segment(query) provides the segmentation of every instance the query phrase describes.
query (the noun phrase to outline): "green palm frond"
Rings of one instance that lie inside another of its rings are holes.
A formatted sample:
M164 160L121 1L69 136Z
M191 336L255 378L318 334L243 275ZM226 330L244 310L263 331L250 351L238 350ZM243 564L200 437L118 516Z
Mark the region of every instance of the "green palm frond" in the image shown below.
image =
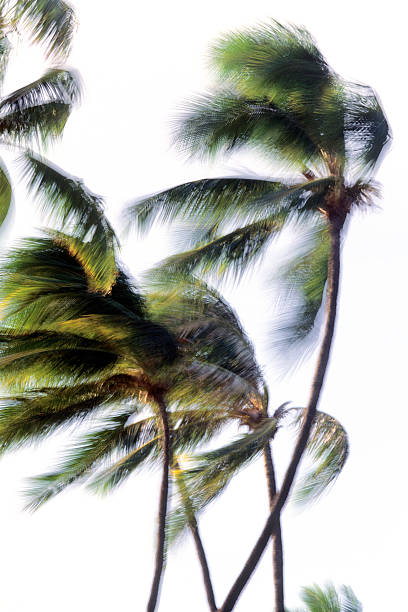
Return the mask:
M310 34L305 29L294 26L285 26L275 21L250 29L225 35L212 48L212 60L221 80L233 83L241 91L246 95L267 96L280 103L289 103L301 105L305 103L310 103L320 95L321 90L331 83L333 74Z
M127 451L141 443L142 439L153 433L147 434L152 422L148 419L126 426L129 417L137 412L138 407L134 405L119 412L111 414L106 420L99 424L100 428L82 437L70 448L54 471L30 479L29 484L25 491L25 495L28 501L26 508L33 511L38 509L42 504L63 491L69 486L75 484L80 484L93 476L94 472L120 450Z
M105 494L110 492L125 481L135 470L142 466L148 458L150 466L159 458L161 447L160 436L156 435L155 437L145 442L140 446L125 455L111 466L96 475L94 479L89 483L88 487L93 491L100 494Z
M328 584L324 589L315 584L311 587L304 587L302 590L301 597L302 601L306 604L308 612L341 612L341 605L339 596L334 585Z
M347 433L337 419L323 412L318 411L307 446L307 452L312 459L313 465L300 480L296 487L293 498L297 505L302 506L315 501L332 486L342 471L349 455L349 443Z
M0 118L0 132L4 137L5 142L9 144L25 145L34 143L39 146L44 145L51 141L58 139L61 135L71 112L71 106L63 102L58 102L52 101L21 110L10 113Z
M211 502L223 492L235 474L242 469L261 454L266 443L272 438L276 431L277 424L274 418L265 419L256 429L238 438L231 443L216 450L201 454L194 458L195 466L185 469L185 482L188 489L192 510L196 516ZM170 542L175 541L182 533L188 522L183 505L177 507L168 517L168 537Z
M292 167L299 171L313 163L318 163L322 161L319 143L314 142L294 113L289 109L282 109L267 97L250 99L234 94L232 90L199 97L191 101L180 114L175 130L175 140L181 149L202 157L231 152L244 147L253 147L265 153L287 167Z
M370 176L374 171L381 158L383 152L391 139L391 131L377 95L369 86L357 86L350 84L351 91L347 103L347 112L345 120L345 128L346 140L351 167L356 166L360 176Z
M338 590L333 584L329 583L323 589L315 584L310 587L303 587L301 594L301 598L307 607L307 612L362 612L362 606L351 588L342 584Z
M14 23L20 22L30 31L33 42L45 44L47 56L59 56L66 57L69 53L76 24L74 11L70 4L61 0L16 0L14 4Z
M0 86L3 84L6 73L7 68L11 49L11 46L7 37L2 33L0 36Z
M12 188L10 178L4 163L0 159L0 226L2 225L9 211L12 201Z
M318 316L324 299L328 269L328 264L330 248L330 237L326 225L320 222L311 225L303 231L303 243L294 257L283 267L279 276L280 290L278 305L279 314L273 329L273 344L285 355L288 362L301 359L304 353L313 347L319 333Z
M70 234L65 239L70 250L80 261L83 267L89 276L91 289L105 293L109 292L117 274L117 268L115 254L118 244L115 234L104 213L104 203L102 198L92 193L80 179L68 175L61 169L42 158L31 153L26 153L23 159L23 172L28 184L29 190L35 193L39 198L43 208L59 225L59 229L70 228Z
M48 237L22 240L22 246L9 252L3 261L0 272L1 281L0 290L3 318L3 325L11 325L17 329L40 328L57 322L61 322L87 315L120 315L133 321L146 318L145 300L140 293L121 270L109 295L89 291L88 279L81 263L64 243L64 234L61 239L56 242Z
M24 394L20 394L15 397L3 398L1 402L0 417L0 447L2 451L18 447L36 442L53 433L56 429L66 427L87 417L95 414L95 412L115 403L122 401L126 396L122 390L87 382L80 384L72 384L68 386L36 388L30 391L26 388Z
M0 116L4 116L35 107L48 102L63 102L68 105L74 105L80 101L81 93L81 86L79 74L76 70L55 67L49 70L37 80L25 86L2 98L0 102Z
M285 217L281 218L266 218L216 238L204 245L190 251L169 257L157 265L169 273L184 273L189 274L193 272L206 275L211 274L220 277L227 277L237 280L253 265L264 252L271 240L279 234L285 223Z
M28 383L35 386L49 385L52 380L59 380L60 384L68 380L74 380L78 381L97 376L106 375L118 360L118 354L117 347L104 341L92 340L69 334L54 333L46 331L22 334L8 333L0 333L0 379L3 384L12 389Z
M281 197L286 187L285 183L253 178L218 177L218 178L204 179L187 183L138 200L127 209L126 214L127 221L135 224L140 232L146 232L156 220L163 223L171 222L176 219L200 221L201 225L209 231L213 228L217 228L231 214L235 217L242 215L247 216L253 201L264 195L267 202L277 192Z

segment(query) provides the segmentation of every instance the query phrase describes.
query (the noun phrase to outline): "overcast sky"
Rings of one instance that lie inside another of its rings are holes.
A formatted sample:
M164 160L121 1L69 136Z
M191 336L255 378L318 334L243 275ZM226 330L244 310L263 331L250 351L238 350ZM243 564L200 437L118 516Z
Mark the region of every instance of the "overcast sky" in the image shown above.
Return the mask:
M335 345L320 407L336 416L350 433L351 455L344 472L327 498L300 514L287 507L283 520L287 607L298 605L297 593L302 585L332 581L351 585L368 612L408 609L406 598L406 434L408 425L406 399L406 239L408 219L405 190L400 188L406 173L406 81L401 69L406 52L405 20L393 1L376 6L371 2L285 2L210 0L203 4L184 1L150 3L100 0L78 3L79 26L70 63L81 71L84 84L84 102L70 120L62 142L47 155L69 172L81 177L92 190L106 196L108 212L115 223L123 206L134 198L178 183L208 176L232 174L243 167L264 174L269 169L251 156L237 156L210 166L184 160L170 148L170 120L185 97L211 88L211 77L206 68L206 54L211 42L221 33L272 18L305 26L312 33L331 66L345 78L369 84L379 93L394 133L394 143L376 178L383 184L381 207L353 217L345 242L342 287ZM22 513L24 478L54 466L60 448L67 442L67 435L54 438L45 448L30 449L5 457L0 464L2 545L0 564L1 608L5 612L48 612L144 610L151 582L159 473L138 473L110 497L100 499L78 489L68 491L33 515ZM262 461L237 478L225 495L203 518L202 529L219 604L223 600L268 516ZM255 344L271 385L272 408L289 399L303 406L307 402L313 360L289 378L276 381L277 364L271 363L264 341L273 298L265 279L274 262L266 262L263 278L227 292ZM187 539L171 556L166 570L160 606L161 612L205 612L207 606L192 545ZM237 612L272 611L271 556L269 549L236 608ZM172 248L167 236L160 231L141 244L133 234L123 250L123 259L135 273L168 254ZM39 51L19 47L6 86L13 88L35 79L45 67ZM10 239L31 234L42 223L19 188ZM274 452L281 474L291 451L292 439L280 434L274 443Z

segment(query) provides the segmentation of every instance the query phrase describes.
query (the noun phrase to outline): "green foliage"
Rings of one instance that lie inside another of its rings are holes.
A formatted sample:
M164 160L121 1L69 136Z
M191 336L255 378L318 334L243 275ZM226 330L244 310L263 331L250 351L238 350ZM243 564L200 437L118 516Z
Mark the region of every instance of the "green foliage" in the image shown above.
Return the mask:
M350 587L343 585L337 590L333 584L327 584L324 589L316 585L309 587L303 587L301 594L301 599L306 605L307 612L362 612L362 606Z
M307 445L307 452L313 463L311 468L301 478L296 487L293 498L297 505L302 506L315 501L331 487L342 471L349 455L349 444L347 432L336 418L318 410ZM298 420L301 422L301 413Z
M64 57L68 55L71 47L73 34L75 29L75 16L73 8L68 3L61 0L13 0L9 3L14 11L13 21L15 25L20 22L28 29L34 42L44 44L47 56L60 56Z
M169 273L181 271L237 279L264 255L271 240L291 223L302 224L309 235L307 248L297 251L283 277L285 302L281 320L276 329L277 341L287 355L301 356L301 341L318 337L318 314L324 300L329 250L328 222L345 217L355 206L368 205L377 192L371 178L391 136L389 127L377 96L371 88L344 81L330 68L307 30L274 22L225 36L213 47L212 58L218 81L213 92L194 99L183 108L175 129L175 138L182 150L204 157L230 153L245 146L259 152L285 170L293 171L293 178L272 181L255 178L204 179L176 187L140 200L127 211L128 219L144 232L156 220L169 223L180 221L189 224L191 238L186 251L163 262L163 268Z
M0 226L2 225L9 211L12 201L12 188L10 179L7 170L0 160Z
M23 160L23 171L30 191L35 193L49 216L57 221L59 227L69 228L69 237L63 238L61 233L57 239L68 244L71 252L78 258L87 273L91 289L105 293L109 292L115 280L117 273L115 254L117 247L117 240L113 230L104 214L104 204L102 198L89 191L80 179L67 175L59 168L32 153L26 153Z

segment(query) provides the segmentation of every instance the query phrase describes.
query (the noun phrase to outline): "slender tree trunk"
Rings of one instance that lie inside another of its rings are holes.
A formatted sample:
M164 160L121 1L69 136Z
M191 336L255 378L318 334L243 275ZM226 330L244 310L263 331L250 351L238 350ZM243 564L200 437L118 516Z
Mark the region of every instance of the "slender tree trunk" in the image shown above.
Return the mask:
M272 553L274 584L274 596L275 612L285 612L284 603L284 591L283 568L283 551L280 519L278 518L271 538L272 542ZM273 464L272 453L269 441L264 450L264 458L269 500L270 510L273 510L274 503L277 490L275 473Z
M181 479L177 479L178 486L182 502L186 510L188 518L188 525L193 537L202 572L205 589L209 606L211 612L217 612L217 608L208 564L205 552L199 531L197 521L195 517L187 486ZM177 460L173 463L177 470L180 470L180 466Z
M194 517L189 523L189 527L192 533L194 541L202 571L203 579L209 606L211 612L217 612L217 608L211 579L207 560L201 538L199 532L197 522Z
M329 222L331 246L328 275L327 304L327 311L326 326L312 386L310 399L306 411L302 427L280 491L276 496L270 515L262 532L243 569L231 589L220 611L225 612L231 612L257 565L264 551L270 537L276 527L280 514L288 496L300 461L306 446L315 415L329 359L330 351L334 333L340 272L340 235L343 222Z
M159 504L157 542L155 568L149 601L147 607L147 612L153 612L156 608L160 588L160 584L164 566L165 534L166 520L169 491L169 469L171 461L171 435L168 421L167 408L162 396L160 395L156 397L156 402L159 408L162 423L163 433L163 468Z

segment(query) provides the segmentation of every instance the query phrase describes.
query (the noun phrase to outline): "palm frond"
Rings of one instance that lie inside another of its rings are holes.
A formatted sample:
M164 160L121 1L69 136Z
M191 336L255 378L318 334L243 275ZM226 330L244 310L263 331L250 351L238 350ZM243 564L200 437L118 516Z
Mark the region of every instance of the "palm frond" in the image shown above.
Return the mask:
M0 43L0 86L3 84L7 69L11 47L8 38L3 33L3 28L1 28ZM1 23L0 21L0 25L4 25Z
M140 232L147 232L156 220L163 223L168 223L178 219L187 220L192 219L195 225L199 224L209 232L213 228L219 228L220 223L232 215L234 219L243 214L247 217L253 201L265 194L267 200L276 193L284 191L287 187L284 183L252 178L220 177L195 181L187 183L138 200L127 209L126 218L129 223L135 223Z
M311 587L304 587L302 590L301 597L302 601L306 604L308 612L342 612L340 598L333 584L328 584L324 589L315 584Z
M66 57L69 53L76 24L75 15L74 11L70 4L61 0L16 0L15 5L15 9L14 22L20 22L31 32L31 36L34 42L44 44L46 49L47 56L59 56Z
M273 329L273 345L279 349L280 353L285 355L288 363L301 359L307 351L314 347L320 330L318 317L324 298L328 269L330 242L329 234L325 223L317 222L303 230L303 243L294 257L283 267L279 276L279 282L280 294L278 302L278 317Z
M302 506L315 501L333 485L343 469L349 454L349 443L347 433L337 419L323 412L318 411L315 420L312 431L307 444L307 451L313 462L312 468L302 477L297 485L293 495L294 502L298 505Z
M0 118L0 133L4 138L6 144L28 145L34 143L38 146L45 145L50 141L56 140L61 136L71 111L71 106L63 102L56 102L52 101L8 114Z
M351 587L343 585L340 588L342 604L342 612L362 612L363 608L361 602L357 598Z
M294 113L289 109L282 108L266 97L249 99L229 91L223 91L193 99L180 113L175 129L175 139L181 150L203 157L213 156L219 153L229 153L244 147L254 147L280 163L300 171L312 163L317 163L322 160L319 144L312 139Z
M238 280L250 266L255 264L258 259L265 251L271 240L277 236L285 225L286 217L266 218L233 231L225 235L215 238L204 245L190 251L169 257L157 265L170 274L178 273L191 274L192 272L206 275L211 274L220 277L227 277Z
M321 91L331 81L333 74L310 34L303 28L293 26L285 26L274 20L268 23L236 33L230 33L221 38L214 46L212 52L212 60L221 80L232 83L247 95L266 96L270 99L280 102L302 105L319 97Z
M350 90L347 102L347 112L345 120L345 131L351 170L356 166L360 176L371 176L381 159L382 154L391 139L391 131L380 102L375 92L370 87L350 85Z
M124 482L126 479L148 459L151 466L159 455L161 444L159 434L157 436L143 443L142 445L131 451L108 468L97 474L95 478L90 482L88 486L92 491L100 494L104 494L108 493Z
M80 179L68 175L61 169L42 158L32 153L26 153L22 159L23 174L28 183L29 190L35 193L40 200L42 206L49 216L59 224L58 229L69 228L69 236L65 233L65 241L68 247L79 260L89 276L91 289L105 293L109 292L115 280L117 273L115 254L118 244L115 234L104 213L104 204L102 198L92 193Z
M79 77L76 71L57 68L53 68L47 72L39 79L3 98L0 102L0 132L7 141L19 143L28 143L33 140L37 143L45 143L50 139L54 139L60 136L74 104L79 101L81 88Z
M60 384L68 380L82 381L98 375L106 375L118 360L118 352L114 345L102 341L86 339L76 335L47 332L36 332L21 334L16 334L12 331L8 333L2 332L0 336L0 379L2 383L12 389L19 385L30 382L35 386L47 385L51 380L60 380Z
M84 436L71 446L54 471L30 479L29 485L25 490L25 495L28 501L26 509L33 511L38 509L41 505L73 484L80 484L93 476L94 472L114 455L119 449L128 451L140 442L142 438L146 436L150 423L149 419L145 420L148 426L143 426L145 422L141 421L126 427L129 417L137 411L137 406L133 405L115 414L111 414L108 419L101 423L100 428Z
M4 163L0 160L0 226L2 225L9 211L12 201L12 190L10 178Z
M0 447L2 451L23 446L41 440L59 429L70 425L92 415L97 411L112 404L122 401L126 395L119 389L87 382L80 384L67 386L38 388L30 390L26 388L24 394L19 394L15 397L10 397L1 399L0 420Z

